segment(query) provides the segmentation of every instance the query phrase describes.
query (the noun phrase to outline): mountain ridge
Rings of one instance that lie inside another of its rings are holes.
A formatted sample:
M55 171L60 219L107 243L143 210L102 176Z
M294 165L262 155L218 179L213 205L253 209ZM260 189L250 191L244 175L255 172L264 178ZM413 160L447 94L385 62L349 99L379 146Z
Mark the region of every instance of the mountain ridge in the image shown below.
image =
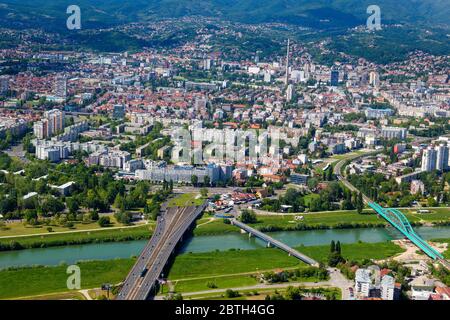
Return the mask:
M369 15L366 11L367 7L372 4L373 0L216 0L136 0L132 1L114 0L78 0L77 5L81 7L83 28L99 28L113 26L133 22L143 22L150 21L156 18L178 18L188 16L216 17L221 19L244 23L286 23L318 29L346 28L364 24ZM26 28L41 27L45 29L51 28L63 31L67 17L66 8L74 2L70 0L60 0L56 2L49 0L0 0L0 27ZM450 12L448 0L377 0L381 10L382 23L408 23L449 26L448 16Z

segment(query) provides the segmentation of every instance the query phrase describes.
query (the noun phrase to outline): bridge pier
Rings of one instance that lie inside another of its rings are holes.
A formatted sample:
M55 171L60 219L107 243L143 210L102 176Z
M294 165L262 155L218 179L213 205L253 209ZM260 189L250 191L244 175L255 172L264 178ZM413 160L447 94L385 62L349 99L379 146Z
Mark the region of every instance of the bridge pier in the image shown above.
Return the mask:
M269 242L267 242L267 248L271 248L271 243Z

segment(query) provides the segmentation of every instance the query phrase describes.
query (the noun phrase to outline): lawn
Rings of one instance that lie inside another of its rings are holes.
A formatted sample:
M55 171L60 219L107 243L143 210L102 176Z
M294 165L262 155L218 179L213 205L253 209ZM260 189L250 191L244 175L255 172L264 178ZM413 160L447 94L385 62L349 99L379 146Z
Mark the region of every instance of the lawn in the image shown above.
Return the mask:
M333 211L335 212L313 213L309 213L305 214L299 213L298 216L303 216L303 220L299 221L295 221L293 215L264 216L259 214L258 218L258 222L251 225L256 227L265 225L286 226L300 222L310 226L319 225L326 225L332 227L340 223L385 223L383 219L378 218L376 214L359 214L355 211Z
M187 194L182 194L177 196L174 198L169 200L168 205L168 207L180 207L195 206L199 206L205 201L199 194L193 193L185 193Z
M188 292L204 291L208 290L221 289L248 286L252 286L258 284L257 279L248 275L235 275L237 276L219 277L213 277L206 279L199 279L182 281L174 282L174 291L179 293ZM210 282L213 283L217 286L215 288L211 288L206 285Z
M194 236L209 235L222 234L227 233L231 233L240 232L240 229L230 224L225 224L222 219L218 219L206 224L199 226L194 229ZM201 224L205 222L204 220L198 220L197 225Z
M0 239L0 250L31 248L45 247L78 244L105 242L122 241L144 239L150 238L153 228L153 224L146 225L120 229L112 229L104 228L103 230L54 234L50 233L46 235L36 236L19 237L11 239Z
M61 232L77 230L83 230L100 229L100 225L96 222L84 223L78 222L74 222L74 226L71 228L60 226L52 226L42 225L34 226L26 225L23 223L18 222L16 223L9 223L5 225L5 228L0 228L0 237L9 236L28 235L45 233L49 233L46 227L51 227L53 232ZM107 216L110 218L112 227L121 227L125 225L118 223L112 214Z
M82 293L78 292L66 292L62 293L50 294L34 296L26 297L18 300L86 300L86 299Z
M19 297L23 297L68 291L66 283L69 275L66 273L67 265L53 267L35 267L4 270L0 271L0 299ZM81 285L82 289L98 287L105 283L110 283L114 284L123 281L134 263L134 259L115 259L117 260L81 262L78 265L81 271Z
M193 278L197 277L214 276L241 273L280 268L289 268L305 266L305 264L293 257L288 256L285 252L275 248L264 248L252 250L239 250L219 251L203 253L188 253L177 256L167 277L172 280ZM374 259L376 260L386 258L397 254L403 252L403 249L391 242L383 243L366 243L342 244L342 253L345 258L351 260ZM329 245L323 246L312 246L295 248L299 251L319 261L326 262L329 252Z
M234 288L257 285L260 282L254 277L249 274L241 274L243 275L238 275L215 277L187 280L178 281L174 281L174 291L181 293L186 292L206 291L208 290L219 289ZM314 282L320 280L316 277L311 277L307 278L296 278L294 282ZM208 283L213 283L216 287L212 288L208 287Z
M378 260L385 259L404 252L404 250L397 245L391 242L373 243L362 243L345 244L341 244L342 254L345 259L359 261L366 259L371 259ZM329 246L304 246L302 247L296 247L297 250L318 261L326 262L329 254Z

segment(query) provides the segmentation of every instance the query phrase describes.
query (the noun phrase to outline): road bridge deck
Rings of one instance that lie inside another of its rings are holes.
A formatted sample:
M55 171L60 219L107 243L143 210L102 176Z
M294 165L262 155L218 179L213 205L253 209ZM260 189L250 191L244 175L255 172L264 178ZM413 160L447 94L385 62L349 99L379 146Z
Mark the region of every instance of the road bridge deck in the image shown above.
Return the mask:
M151 293L169 258L175 249L176 244L179 242L186 231L204 209L206 206L206 202L198 207L177 207L169 208L157 219L157 226L153 235L141 253L132 269L124 282L121 290L117 298L119 300L144 300L148 298Z

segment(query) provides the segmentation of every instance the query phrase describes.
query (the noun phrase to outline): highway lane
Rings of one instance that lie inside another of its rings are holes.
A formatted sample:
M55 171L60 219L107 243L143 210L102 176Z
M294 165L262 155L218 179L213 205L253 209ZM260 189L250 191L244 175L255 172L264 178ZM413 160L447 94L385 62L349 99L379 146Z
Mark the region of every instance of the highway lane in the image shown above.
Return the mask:
M201 207L184 207L180 208L176 207L167 209L158 220L157 228L154 235L144 249L127 277L117 298L119 300L143 300L147 299L151 291L162 272L168 260L175 249L176 244L178 243L190 225L191 225L206 206L206 201Z
M150 255L150 252L154 249L156 245L160 240L165 228L165 219L161 217L157 217L157 226L150 241L146 245L134 265L131 271L128 275L123 284L122 289L117 299L120 300L125 297L129 295L131 290L133 286L138 280L143 269L145 268L147 259Z
M158 254L159 255L173 228L175 223L177 223L181 216L181 214L177 216L176 214L178 210L177 208L169 208L161 219L164 221L164 228L161 233L154 242L154 245L149 247L143 251L143 264L138 264L135 269L132 270L133 276L133 281L127 285L128 294L123 296L124 299L136 299L138 292L142 286L150 291L151 288L159 275L154 275L155 267L152 265L156 263Z
M147 266L148 270L144 277L139 279L134 293L130 298L134 300L145 300L147 297L153 286L161 274L166 263L173 251L181 236L180 230L187 221L184 217L195 210L195 207L187 207L179 209L174 208L174 211L170 226L165 231L165 236L154 251L155 254L150 257Z

